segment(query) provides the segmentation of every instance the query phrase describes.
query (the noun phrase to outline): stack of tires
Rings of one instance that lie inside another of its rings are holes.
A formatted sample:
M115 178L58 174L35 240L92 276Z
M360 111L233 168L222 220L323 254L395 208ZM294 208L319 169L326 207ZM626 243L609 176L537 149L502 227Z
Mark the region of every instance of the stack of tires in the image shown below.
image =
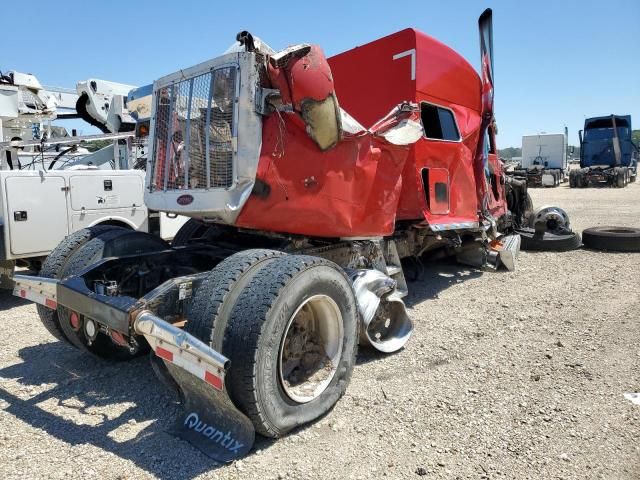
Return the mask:
M558 251L556 252L575 250L581 246L581 238L579 234L571 230L569 218L566 212L559 207L551 206L543 206L533 210L532 208L527 217L528 226L523 226L515 230L521 237L521 249L527 251Z

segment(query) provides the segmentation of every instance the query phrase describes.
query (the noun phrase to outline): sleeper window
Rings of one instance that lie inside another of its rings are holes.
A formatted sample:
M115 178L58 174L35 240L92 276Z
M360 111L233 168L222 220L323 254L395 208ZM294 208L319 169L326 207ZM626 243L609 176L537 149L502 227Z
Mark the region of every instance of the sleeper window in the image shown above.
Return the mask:
M461 140L459 134L453 113L448 109L425 103L421 104L421 116L425 137L432 139L455 141Z

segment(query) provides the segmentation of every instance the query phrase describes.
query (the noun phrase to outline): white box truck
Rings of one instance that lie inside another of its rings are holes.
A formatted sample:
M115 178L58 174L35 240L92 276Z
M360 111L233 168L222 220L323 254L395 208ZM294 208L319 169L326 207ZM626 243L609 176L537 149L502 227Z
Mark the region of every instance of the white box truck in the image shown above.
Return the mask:
M529 187L554 187L558 186L567 179L568 173L567 144L567 134L557 133L555 134L548 134L526 135L522 137L522 157L520 166L513 170L513 176L525 178Z

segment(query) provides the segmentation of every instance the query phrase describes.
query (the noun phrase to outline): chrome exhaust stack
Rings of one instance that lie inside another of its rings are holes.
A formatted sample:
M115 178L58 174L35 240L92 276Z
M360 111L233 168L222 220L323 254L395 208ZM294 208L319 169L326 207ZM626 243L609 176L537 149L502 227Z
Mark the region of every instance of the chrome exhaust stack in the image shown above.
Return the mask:
M378 270L369 269L353 271L350 276L362 322L360 330L360 345L369 345L381 352L390 353L400 350L407 342L411 336L414 326L406 311L406 306L396 290L396 281Z

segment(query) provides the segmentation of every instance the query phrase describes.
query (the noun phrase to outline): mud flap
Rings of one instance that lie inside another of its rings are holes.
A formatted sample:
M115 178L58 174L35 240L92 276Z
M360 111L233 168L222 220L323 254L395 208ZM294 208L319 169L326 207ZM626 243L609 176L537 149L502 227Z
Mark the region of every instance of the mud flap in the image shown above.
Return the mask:
M234 406L225 389L225 373L229 366L229 360L206 344L175 325L169 323L147 310L141 310L135 313L133 328L136 333L144 335L156 356L162 359L163 364L154 359L155 364L154 371L167 383L172 387L177 386L185 408L172 428L171 433L189 442L208 456L219 462L230 462L246 455L254 445L255 431L252 422Z
M225 390L218 390L187 371L168 362L164 361L167 369L180 388L182 393L184 404L184 411L178 418L170 432L174 435L187 441L211 458L219 462L230 462L246 455L252 448L255 437L255 430L250 420L235 407Z
M466 246L456 253L456 259L459 263L486 270L493 271L497 270L502 267L508 271L514 271L516 268L516 260L520 250L521 239L517 234L513 235L504 235L491 242L487 243L477 241L473 242L469 242Z

